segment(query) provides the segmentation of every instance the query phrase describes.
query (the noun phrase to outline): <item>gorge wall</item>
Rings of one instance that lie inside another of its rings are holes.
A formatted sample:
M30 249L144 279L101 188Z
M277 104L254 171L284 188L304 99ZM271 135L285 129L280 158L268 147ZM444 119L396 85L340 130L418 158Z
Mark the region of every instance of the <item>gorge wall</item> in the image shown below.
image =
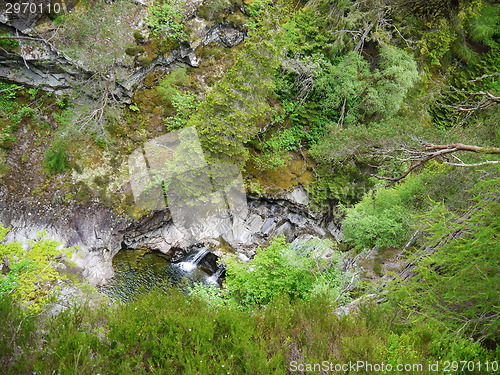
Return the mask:
M60 242L64 247L76 247L72 260L80 270L81 275L91 283L102 284L113 275L112 259L121 249L145 248L160 251L175 261L185 256L188 251L185 240L175 226L168 210L155 211L135 220L115 213L100 203L68 207L58 207L54 205L38 205L27 206L20 203L7 205L0 200L0 222L10 229L6 240L23 242L37 237L38 232L45 231L46 237ZM306 204L307 195L300 186L282 197L248 197L248 213L245 219L219 238L200 238L199 242L207 245L220 255L224 248L230 248L241 254L243 259L252 257L255 248L274 236L284 235L289 242L302 235L312 235L335 238L340 237L340 223L320 213L311 211Z

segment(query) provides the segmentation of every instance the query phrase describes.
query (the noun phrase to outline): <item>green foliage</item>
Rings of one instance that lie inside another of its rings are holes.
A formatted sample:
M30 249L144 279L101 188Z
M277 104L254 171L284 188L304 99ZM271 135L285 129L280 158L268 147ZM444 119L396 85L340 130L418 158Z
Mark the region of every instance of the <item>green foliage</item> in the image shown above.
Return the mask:
M16 361L21 361L28 353L19 354L21 350L25 350L34 339L36 330L35 321L32 316L28 315L13 301L11 297L0 292L0 315L2 319L0 326L0 365L6 374ZM0 226L0 231L3 229Z
M132 29L128 26L133 24L134 10L132 2L126 1L110 4L99 0L88 3L81 7L76 7L64 18L59 30L52 43L73 59L78 59L87 69L103 74L113 71L113 75L121 75L119 65L130 63L130 57L125 54L125 50L134 43L132 36Z
M72 249L59 249L60 244L56 241L46 238L43 232L36 240L31 240L26 243L27 249L23 249L23 244L14 242L15 243L1 244L9 230L0 225L0 259L2 259L3 266L9 271L0 277L0 297L7 295L11 295L14 300L22 306L27 308L31 312L37 312L48 302L51 290L52 292L57 281L64 277L59 274L56 267L59 262L58 258L62 255L70 255Z
M203 302L188 299L177 291L169 290L166 297L154 293L131 304L117 313L110 323L109 341L111 345L109 355L111 361L118 367L126 367L123 371L128 373L132 370L154 368L164 372L179 373L212 373L221 374L229 372L240 373L250 372L269 374L275 370L275 365L271 363L266 370L267 354L264 346L253 340L255 334L251 327L254 320L247 316L243 320L240 312L230 309L209 310ZM130 353L130 360L123 363L123 353ZM127 372L126 366L130 366Z
M29 107L25 106L14 112L10 114L9 113L9 118L12 123L18 125L20 124L23 119L31 117L36 113L36 109Z
M351 123L355 121L359 115L357 114L358 108L361 102L363 93L368 87L370 76L367 62L357 52L351 52L343 58L337 60L330 64L326 63L323 74L318 77L316 89L323 109L328 116L333 119L345 118L345 123Z
M285 166L289 155L288 152L296 149L301 146L301 139L305 136L305 132L298 126L294 126L294 127L277 132L274 132L269 139L262 142L254 142L257 148L258 148L264 152L253 158L253 160L260 168L262 170L277 168Z
M403 327L395 322L394 311L384 306L362 306L355 315L338 316L329 301L319 297L293 303L280 299L262 309L251 312L222 307L216 309L194 298L189 298L174 290L166 290L162 293L152 292L128 304L101 305L82 303L51 317L26 317L8 299L0 298L0 310L4 323L0 327L0 363L6 375L48 374L54 372L64 374L129 374L134 373L185 374L285 374L291 372L293 364L330 362L334 364L362 361L387 364L432 363L439 361L442 369L445 360L485 361L497 360L494 353L461 336L453 336L430 324ZM468 374L457 370L457 374Z
M14 39L9 39L5 38L7 39L0 39L0 48L2 48L6 50L11 52L15 50L19 47L19 43L18 40ZM0 37L5 37L10 36L9 34L4 32L0 32Z
M403 245L408 238L410 227L415 221L415 216L419 210L425 206L425 198L424 194L427 181L431 180L435 174L441 173L440 168L431 169L420 175L409 177L399 185L393 188L385 188L366 194L362 200L353 207L348 209L343 225L345 241L359 249L375 247L379 248L398 247Z
M430 111L433 117L433 122L438 126L444 128L450 128L458 124L465 125L472 122L471 120L484 115L483 110L471 111L464 111L456 110L452 107L462 105L473 108L480 105L484 97L477 95L472 95L469 93L484 92L488 92L493 95L497 95L500 91L500 86L498 78L496 75L500 68L500 45L497 44L487 51L481 54L481 58L470 61L459 69L454 70L449 80L449 84L442 89L441 95L435 102L431 104Z
M168 131L174 131L182 128L187 126L188 121L190 117L195 111L198 106L199 102L197 95L193 93L189 92L183 93L177 93L172 96L171 99L172 106L175 108L175 116L166 119L166 126Z
M12 114L17 113L17 111L20 106L16 101L16 96L18 91L21 87L14 84L5 83L0 81L0 148L10 149L17 140L13 133L18 129L18 122L12 123Z
M129 109L132 111L136 112L140 112L140 110L136 105L132 104L130 106L129 104Z
M362 56L355 52L351 52L342 58L335 60L331 63L325 61L323 69L316 81L316 88L318 99L327 115L347 126L360 120L362 115L372 116L376 114L380 118L393 116L400 108L403 101L408 92L412 88L418 77L415 61L411 55L395 47L385 46L380 49L380 56L379 69L370 73L368 63Z
M0 148L7 149L8 149L12 148L14 143L17 141L17 137L12 134L17 130L16 126L8 126L0 132Z
M144 53L144 48L140 46L132 46L134 47L129 47L125 49L125 53L128 55L133 56L140 55L138 54Z
M271 6L273 4L272 0L254 0L249 4L247 5L246 9L248 13L251 17L257 18L258 17L267 10L266 8Z
M186 36L182 22L181 10L184 2L175 2L172 0L157 0L149 7L147 21L152 30L153 35L167 39L171 38L178 39L182 39Z
M374 74L375 82L367 91L367 100L364 106L364 110L368 115L378 113L380 117L389 117L394 115L400 108L408 92L413 86L418 79L418 74L416 62L410 54L398 48L391 46L385 46L380 49L380 57L379 70Z
M287 50L289 56L304 55L308 55L319 52L324 53L329 56L341 52L346 52L345 47L353 42L351 36L345 34L342 30L351 30L360 26L357 23L367 14L362 14L359 8L359 4L353 4L347 0L334 1L322 0L319 1L309 2L294 13L294 17L283 25L283 43Z
M274 43L269 38L269 34L275 39L279 20L275 15L271 16L272 10L265 8L258 27L252 30L243 47L236 56L234 64L225 74L221 81L208 93L205 100L189 120L188 126L196 126L202 145L211 159L243 165L250 154L244 145L251 140L269 117L271 107L267 98L271 97L274 89L274 76L279 63L279 54Z
M170 102L172 101L173 96L177 95L184 90L181 89L189 84L189 78L187 72L185 68L178 68L174 69L160 81L160 84L157 89L158 92L162 98Z
M173 69L160 83L159 87L157 89L159 94L172 105L175 110L174 115L169 117L165 120L165 124L168 131L174 131L186 127L189 119L198 107L199 101L196 94L186 89L190 82L186 69Z
M210 20L214 20L217 22L221 22L226 12L224 11L231 9L233 6L233 0L213 0L205 3L198 9L198 16Z
M441 24L435 29L430 30L425 33L425 37L419 40L418 44L420 48L420 53L427 61L430 66L438 66L442 64L442 59L450 50L452 44L458 37L454 30L450 28L448 21L444 20L440 20Z
M57 141L50 147L46 150L45 155L44 163L46 167L50 173L60 173L71 167L68 161L68 156L66 152L66 144L62 141Z
M471 21L470 30L470 35L475 41L479 41L492 48L498 44L498 41L494 38L500 34L500 4L485 4L481 10L480 15Z
M337 267L341 256L333 250L333 243L326 240L314 240L294 246L287 244L284 236L273 238L267 248L258 248L256 256L248 263L241 262L236 259L229 259L226 271L225 285L231 297L235 299L243 307L252 307L260 305L266 305L284 295L291 300L305 299L316 294L326 297L332 301L341 299L341 289L343 285L344 276Z
M393 296L398 296L400 305L417 320L431 321L435 324L453 332L461 332L477 340L489 339L499 343L499 327L497 318L499 311L497 286L500 281L498 270L500 263L498 248L500 228L500 205L498 198L500 179L496 177L479 184L474 190L475 196L474 200L475 204L461 217L449 211L442 205L437 204L424 218L427 225L426 229L431 235L427 241L428 247L438 250L430 256L420 252L414 256L418 267L414 272L416 276L397 286L397 292Z

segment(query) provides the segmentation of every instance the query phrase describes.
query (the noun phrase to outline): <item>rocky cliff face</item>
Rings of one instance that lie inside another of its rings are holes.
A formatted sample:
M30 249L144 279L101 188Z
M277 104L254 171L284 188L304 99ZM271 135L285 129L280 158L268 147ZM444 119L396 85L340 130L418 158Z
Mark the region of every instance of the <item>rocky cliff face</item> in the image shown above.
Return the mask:
M80 59L72 58L50 40L57 34L55 26L40 25L44 20L42 15L29 13L25 14L7 14L5 4L0 4L0 33L18 38L19 48L9 51L0 47L0 79L7 82L54 92L60 94L70 94L76 86L83 86L84 93L91 99L99 99L94 87L99 85L94 80L101 80L110 73L89 69L83 54ZM186 25L189 35L186 40L179 43L179 47L163 54L157 55L145 66L135 66L119 62L114 68L120 70L120 79L114 79L108 94L115 101L125 104L130 104L135 90L142 82L147 75L157 68L165 69L175 63L185 63L194 67L199 66L200 58L196 56L196 49L213 42L228 48L234 47L243 41L246 35L245 28L234 23L225 21L218 23L195 16L198 4L193 3L194 10L190 12ZM146 35L148 31L144 18L146 13L142 10L133 20L135 29L143 29ZM65 5L65 9L73 8L74 2L70 1ZM126 49L117 53L126 59ZM143 4L137 3L137 8L143 8Z
M55 206L45 205L28 207L21 203L6 205L0 201L0 222L11 228L6 241L23 241L36 238L39 231L45 231L47 237L59 241L66 247L76 247L72 260L79 268L81 275L91 283L102 284L113 275L112 259L119 250L126 248L145 248L161 251L175 261L184 256L189 245L175 226L168 210L152 212L137 220L118 215L100 204L59 208ZM250 258L254 253L254 249L274 236L285 235L289 242L298 237L307 234L323 237L338 237L340 233L340 224L310 210L307 206L293 198L297 196L305 197L304 191L299 186L287 197L248 198L248 214L244 219L219 238L200 238L199 242L208 245L219 255L224 247L228 246L240 253L242 258ZM210 233L210 228L205 229Z

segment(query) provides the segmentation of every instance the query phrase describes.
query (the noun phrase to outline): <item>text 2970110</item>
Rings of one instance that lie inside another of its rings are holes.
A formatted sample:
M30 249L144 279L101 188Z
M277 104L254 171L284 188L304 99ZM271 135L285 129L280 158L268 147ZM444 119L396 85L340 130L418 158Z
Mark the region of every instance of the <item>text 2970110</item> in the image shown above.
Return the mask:
M15 3L7 2L5 4L5 13L8 14L59 14L63 13L63 6L59 3L53 3L50 1L42 1L36 1L14 2Z

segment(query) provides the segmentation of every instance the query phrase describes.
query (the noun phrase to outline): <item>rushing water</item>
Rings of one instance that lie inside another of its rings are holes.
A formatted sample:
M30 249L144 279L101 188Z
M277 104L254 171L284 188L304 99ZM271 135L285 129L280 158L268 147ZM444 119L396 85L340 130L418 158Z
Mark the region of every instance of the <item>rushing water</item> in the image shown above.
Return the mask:
M114 277L101 290L112 298L126 302L131 300L138 294L146 292L154 288L167 288L173 286L177 287L185 292L187 292L189 286L196 282L211 284L217 284L217 280L222 272L218 270L214 275L209 275L198 267L204 257L208 254L208 250L204 248L196 248L184 259L178 263L170 263L163 254L144 250L121 250L113 259Z

